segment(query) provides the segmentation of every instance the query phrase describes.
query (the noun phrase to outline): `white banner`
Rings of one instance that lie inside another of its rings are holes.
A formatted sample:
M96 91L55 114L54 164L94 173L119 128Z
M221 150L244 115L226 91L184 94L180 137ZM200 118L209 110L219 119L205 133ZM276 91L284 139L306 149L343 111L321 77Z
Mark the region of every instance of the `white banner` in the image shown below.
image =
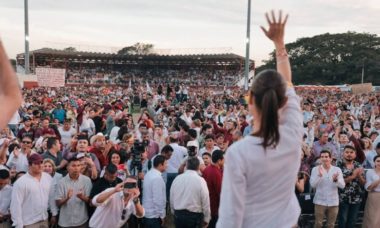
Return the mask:
M42 87L64 87L65 83L65 79L66 71L65 69L51 68L36 68L36 73L37 77L38 85Z

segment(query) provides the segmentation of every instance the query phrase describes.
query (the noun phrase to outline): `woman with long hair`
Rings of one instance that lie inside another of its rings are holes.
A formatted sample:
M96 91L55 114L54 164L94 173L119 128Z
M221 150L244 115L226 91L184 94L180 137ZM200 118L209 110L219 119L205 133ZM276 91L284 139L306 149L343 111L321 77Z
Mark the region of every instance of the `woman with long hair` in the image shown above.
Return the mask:
M368 196L365 207L363 223L363 228L369 228L380 227L380 218L379 214L380 208L380 156L378 155L373 158L374 164L374 169L367 170L366 177L366 182L365 187L368 192Z
M219 220L217 224L218 228L231 227L237 228L244 227L292 227L296 225L301 211L294 190L294 183L300 166L303 129L303 119L300 107L300 100L296 94L292 84L291 70L288 55L285 48L284 39L284 32L287 16L283 19L281 10L277 19L272 11L271 18L266 14L269 25L269 30L262 28L266 36L273 41L276 48L277 71L271 70L265 70L256 76L249 92L248 106L251 114L254 118L254 129L252 134L233 144L226 153L219 213Z

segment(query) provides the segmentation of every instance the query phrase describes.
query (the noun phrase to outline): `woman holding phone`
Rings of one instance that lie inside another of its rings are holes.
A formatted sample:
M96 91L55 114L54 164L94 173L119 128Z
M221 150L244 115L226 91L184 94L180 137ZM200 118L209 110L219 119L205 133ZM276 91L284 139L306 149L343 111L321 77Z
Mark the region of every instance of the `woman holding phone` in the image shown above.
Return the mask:
M252 134L235 143L227 150L226 154L219 213L219 220L217 224L218 228L231 227L292 227L296 225L300 212L300 208L294 190L294 183L300 164L303 129L303 120L300 105L300 101L292 85L292 78L290 65L284 42L284 34L285 26L288 16L283 19L281 10L277 19L272 10L271 17L266 13L266 17L269 25L268 31L261 27L266 36L274 43L276 50L277 71L273 70L265 70L256 76L249 92L249 109L254 118L254 124L255 128Z

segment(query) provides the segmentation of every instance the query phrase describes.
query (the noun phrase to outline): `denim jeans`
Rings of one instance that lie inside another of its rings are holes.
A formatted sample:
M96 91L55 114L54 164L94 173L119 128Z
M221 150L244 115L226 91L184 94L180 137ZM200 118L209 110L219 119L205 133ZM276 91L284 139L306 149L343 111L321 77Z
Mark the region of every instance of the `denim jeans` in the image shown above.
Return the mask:
M196 213L185 210L176 210L174 215L175 219L175 227L178 228L201 228L203 224L203 214L201 213Z
M338 222L339 228L354 228L355 226L359 210L360 210L360 204L351 204L344 202L340 202L339 209L338 218Z
M161 219L159 218L144 218L143 220L144 228L159 228L163 227L161 225Z

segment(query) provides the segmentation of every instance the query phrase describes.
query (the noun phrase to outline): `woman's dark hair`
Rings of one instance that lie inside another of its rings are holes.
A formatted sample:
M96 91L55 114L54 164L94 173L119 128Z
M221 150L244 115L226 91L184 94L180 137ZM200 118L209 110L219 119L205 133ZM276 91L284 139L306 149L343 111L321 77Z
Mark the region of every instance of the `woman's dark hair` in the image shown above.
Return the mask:
M251 88L250 94L254 100L256 107L261 113L260 128L253 136L263 137L263 142L262 144L265 150L268 147L275 147L278 143L280 139L279 126L279 121L278 110L285 104L287 100L286 94L286 83L282 76L278 72L274 70L265 70L258 74L255 79Z
M111 162L113 154L117 154L120 158L120 164L122 164L121 160L122 162L122 157L119 152L118 152L114 150L112 151L108 154L108 164L112 164L112 162Z

